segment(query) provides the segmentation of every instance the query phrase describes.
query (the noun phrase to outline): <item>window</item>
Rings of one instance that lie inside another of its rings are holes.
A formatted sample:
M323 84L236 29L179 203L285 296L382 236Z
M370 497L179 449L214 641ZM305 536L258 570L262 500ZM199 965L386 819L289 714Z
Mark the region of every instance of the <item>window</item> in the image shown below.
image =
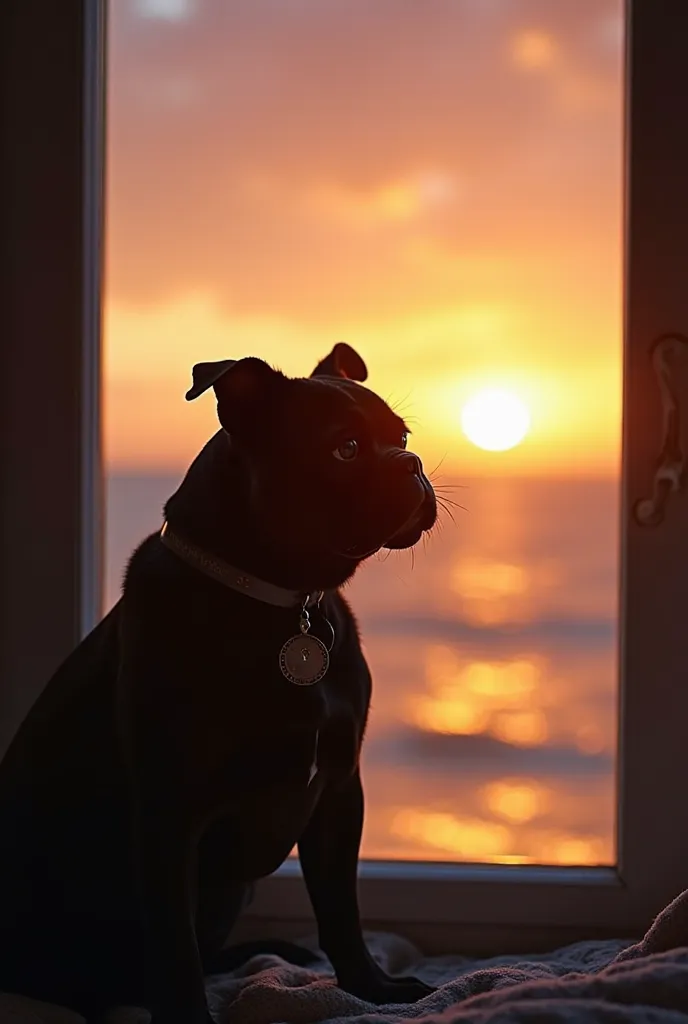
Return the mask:
M362 907L368 921L416 934L430 950L450 943L475 948L498 941L501 948L531 946L543 936L634 932L685 884L686 841L675 825L674 808L681 808L680 765L688 699L682 676L682 608L686 607L685 534L681 527L682 491L670 498L662 524L654 528L639 525L634 516L635 501L649 494L662 438L662 408L649 350L661 332L686 330L688 301L680 273L683 233L688 221L682 186L688 167L688 144L682 131L687 100L680 72L688 39L688 13L680 0L636 0L628 5L627 144L623 469L621 522L620 703L618 853L610 867L556 867L365 862L361 868ZM3 452L3 610L3 678L12 682L3 692L3 721L12 725L93 612L94 535L96 480L88 471L96 462L93 356L96 324L99 126L97 42L102 29L99 5L86 3L60 22L56 37L48 16L29 31L30 12L12 15L11 36L17 53L34 51L36 64L31 68L17 60L8 70L16 87L32 69L36 76L33 89L15 88L14 137L12 188L2 202L36 217L10 222L10 232L28 248L14 251L9 309L13 345L2 352L10 401L3 408L3 435L14 441ZM262 928L266 917L281 916L287 927L300 928L308 910L298 875L289 867L262 884L244 928ZM41 81L41 47L58 38L61 67ZM49 161L55 172L40 212L32 184ZM19 438L41 455L42 474L28 473ZM42 410L39 423L21 400L35 365L45 372L32 382L31 410ZM31 301L30 285L47 268L41 304ZM38 101L46 90L55 106L53 119ZM51 517L44 517L46 495L58 495ZM42 126L29 137L18 130L23 123ZM160 12L187 5L148 4ZM54 230L49 236L39 213L47 215Z
M108 231L104 363L108 505L106 601L118 597L123 564L139 539L158 526L163 501L217 425L212 391L190 407L183 398L193 361L258 353L295 374L307 373L337 337L358 347L369 365L371 386L397 403L414 428L411 442L438 483L442 526L413 554L378 555L359 571L350 589L375 680L374 705L364 748L367 812L362 851L368 859L606 865L614 863L621 372L623 9L621 0L492 3L307 0L295 6L257 0L221 4L135 1L111 7L109 53Z

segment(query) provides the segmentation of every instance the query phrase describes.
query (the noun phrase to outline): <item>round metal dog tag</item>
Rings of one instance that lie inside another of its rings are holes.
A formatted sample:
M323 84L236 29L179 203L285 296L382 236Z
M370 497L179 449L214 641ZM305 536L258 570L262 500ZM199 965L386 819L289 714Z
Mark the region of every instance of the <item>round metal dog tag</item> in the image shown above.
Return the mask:
M295 685L306 686L312 685L319 681L327 672L329 665L329 655L326 647L319 639L306 633L301 633L285 642L281 649L279 658L280 668L284 676Z

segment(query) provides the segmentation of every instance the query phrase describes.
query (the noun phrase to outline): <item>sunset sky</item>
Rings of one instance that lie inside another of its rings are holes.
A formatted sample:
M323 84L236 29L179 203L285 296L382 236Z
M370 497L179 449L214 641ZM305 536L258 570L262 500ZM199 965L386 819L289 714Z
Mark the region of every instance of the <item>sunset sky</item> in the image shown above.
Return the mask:
M108 211L106 314L106 452L111 467L183 468L214 428L214 404L209 394L190 406L183 399L194 361L258 354L291 373L306 373L337 340L358 348L370 367L370 384L412 420L414 446L427 461L455 474L603 475L617 471L620 429L622 52L622 0L153 0L118 0L110 5ZM460 432L461 405L483 386L516 392L529 409L533 427L522 444L508 452L481 452Z

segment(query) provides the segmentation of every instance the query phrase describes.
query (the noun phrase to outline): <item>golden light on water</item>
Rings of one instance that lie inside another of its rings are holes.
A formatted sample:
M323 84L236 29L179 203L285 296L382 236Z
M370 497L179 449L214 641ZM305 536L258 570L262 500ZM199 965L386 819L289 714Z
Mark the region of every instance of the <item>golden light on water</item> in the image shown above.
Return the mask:
M501 663L481 662L471 662L465 670L465 679L468 689L475 694L499 698L502 705L514 701L520 706L524 698L535 690L538 684L539 670L535 662L523 659Z
M417 856L441 853L448 859L503 864L525 864L594 865L608 862L611 843L597 836L581 835L544 825L538 826L531 821L534 804L529 803L525 788L513 803L503 803L503 796L497 803L503 809L496 814L507 819L508 824L442 811L435 811L417 807L400 809L392 818L391 834L417 844ZM511 817L503 813L504 806L512 808L515 812ZM519 818L519 812L526 811L526 816ZM486 813L490 813L493 808L486 808Z
M549 803L547 790L535 781L501 780L485 787L484 794L485 802L492 813L509 822L520 824L530 821L547 809Z
M492 719L490 725L490 733L497 738L520 747L534 747L542 745L548 738L548 730L546 716L539 710L524 710L513 712L498 712Z
M559 567L548 559L531 560L530 566L516 560L510 561L494 558L477 557L470 554L459 559L451 571L451 587L463 615L470 621L480 625L497 625L503 622L525 621L538 615L548 592L558 585ZM518 543L519 519L521 512L518 508L513 510L513 520L510 528L514 535L512 543L515 548ZM485 529L505 532L500 522L496 521Z
M411 721L420 728L449 735L469 735L484 733L518 746L537 746L547 740L548 732L546 717L538 708L527 706L540 685L540 673L535 660L519 659L502 662L472 661L462 665L453 649L439 646L429 649L426 661L426 690L413 696L409 702Z
M605 751L607 745L603 731L595 720L592 719L582 723L576 731L575 738L575 745L582 754L593 755L599 754Z
M448 645L429 644L424 657L425 675L423 688L408 695L405 704L405 719L412 725L430 733L457 737L483 735L518 748L535 748L549 743L562 744L586 755L606 755L613 747L613 737L608 722L591 715L584 699L579 707L561 705L558 696L563 685L540 655L534 652L517 657L490 660L467 657Z
M557 857L551 862L560 864L573 866L583 864L587 865L603 863L604 861L606 844L597 837L582 838L578 837L562 837L544 848L543 857L548 858ZM547 859L542 862L549 862Z
M491 861L506 854L511 843L511 834L505 826L476 819L462 818L451 813L432 812L408 808L399 812L393 820L392 831L398 835L418 840L466 860Z
M464 560L455 568L454 577L456 590L465 600L480 600L523 595L529 589L529 575L525 568L519 565L494 561L487 562L474 560Z
M453 698L445 699L441 698L433 699L422 696L413 700L415 709L414 720L419 727L438 733L461 735L470 735L484 732L489 722L489 716L486 711L467 701Z

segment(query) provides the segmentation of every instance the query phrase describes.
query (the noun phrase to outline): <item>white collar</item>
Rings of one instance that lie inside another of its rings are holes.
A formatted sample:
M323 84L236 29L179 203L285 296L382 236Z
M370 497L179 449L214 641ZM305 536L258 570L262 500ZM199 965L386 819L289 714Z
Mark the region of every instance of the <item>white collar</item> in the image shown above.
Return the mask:
M306 608L320 604L324 591L316 591L309 593L287 589L262 580L243 570L235 568L222 560L189 543L171 531L166 521L160 533L161 542L188 564L232 589L256 600L276 606L287 608Z

